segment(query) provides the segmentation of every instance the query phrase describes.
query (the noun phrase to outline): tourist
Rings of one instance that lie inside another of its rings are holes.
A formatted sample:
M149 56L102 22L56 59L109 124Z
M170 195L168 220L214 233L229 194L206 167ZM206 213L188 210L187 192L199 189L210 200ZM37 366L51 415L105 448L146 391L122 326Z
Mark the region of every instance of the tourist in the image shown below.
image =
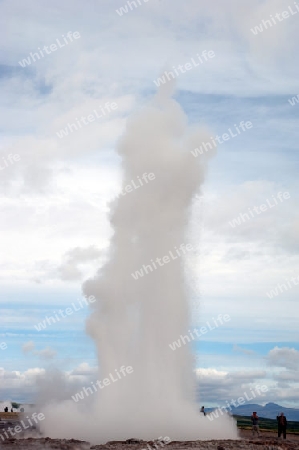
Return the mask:
M258 417L256 412L253 412L252 417L251 415L252 427L252 436L254 436L255 432L256 432L258 436L260 436L259 425L259 417Z
M286 434L287 422L286 417L285 417L283 412L281 412L280 416L277 416L278 428L278 438L282 437L281 436L281 434L283 434L283 438L286 439Z

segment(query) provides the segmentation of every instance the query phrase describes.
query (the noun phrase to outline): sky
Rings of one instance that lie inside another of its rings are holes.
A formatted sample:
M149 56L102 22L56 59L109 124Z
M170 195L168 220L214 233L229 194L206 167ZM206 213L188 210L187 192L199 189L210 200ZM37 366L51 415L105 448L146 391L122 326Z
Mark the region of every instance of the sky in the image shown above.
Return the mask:
M137 0L135 4L121 0L58 1L32 0L0 0L0 19L5 38L1 43L0 84L1 91L0 122L0 243L0 400L32 402L45 374L54 373L76 388L96 376L97 361L94 343L84 330L90 307L83 302L82 283L96 273L109 257L109 244L113 231L109 222L110 204L123 188L121 161L115 150L129 119L146 105L156 92L158 79L173 70L176 86L175 97L187 115L190 125L207 127L219 147L209 162L203 188L194 199L187 236L195 245L195 251L184 259L190 304L190 330L211 324L221 314L229 319L188 344L193 352L199 401L207 406L221 405L258 386L266 385L268 390L254 400L259 403L275 402L287 407L299 407L298 285L299 281L298 142L299 87L298 72L299 10L289 0L213 0ZM272 16L272 26L262 24ZM51 315L56 321L44 322ZM180 68L189 63L184 73ZM174 336L170 342L180 340Z

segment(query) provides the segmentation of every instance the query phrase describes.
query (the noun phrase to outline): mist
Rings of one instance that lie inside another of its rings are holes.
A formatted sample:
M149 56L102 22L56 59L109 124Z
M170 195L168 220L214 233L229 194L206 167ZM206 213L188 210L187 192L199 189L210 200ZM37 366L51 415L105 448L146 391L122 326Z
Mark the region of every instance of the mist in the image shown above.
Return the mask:
M50 437L83 439L93 443L101 443L111 440L122 440L134 437L149 440L167 436L172 440L184 440L228 438L233 439L238 438L235 421L225 414L211 421L199 413L199 406L196 402L196 383L190 346L184 345L175 351L170 350L169 344L188 332L190 325L190 315L185 267L194 254L197 243L192 241L188 226L193 197L199 193L203 184L208 160L213 155L211 150L195 159L190 152L211 136L205 127L189 127L186 115L173 97L174 84L168 83L162 86L149 104L128 121L126 131L116 147L122 161L123 181L120 195L110 204L110 221L114 232L111 242L108 262L98 272L95 277L83 283L83 292L86 297L95 296L96 302L91 305L91 314L86 323L86 331L94 340L97 352L100 384L86 382L84 399L76 401L71 399L44 405L43 410L46 418L41 425L43 432Z

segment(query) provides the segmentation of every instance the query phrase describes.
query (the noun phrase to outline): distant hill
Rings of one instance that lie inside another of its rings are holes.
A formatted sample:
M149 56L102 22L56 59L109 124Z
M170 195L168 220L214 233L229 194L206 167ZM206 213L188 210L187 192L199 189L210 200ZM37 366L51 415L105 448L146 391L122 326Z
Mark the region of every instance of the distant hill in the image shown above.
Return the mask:
M236 407L231 406L231 413L234 415L247 416L251 416L252 412L256 411L259 417L263 418L276 419L276 416L283 412L289 421L299 421L299 409L291 408L286 408L280 405L273 403L268 403L264 406L257 404L247 404ZM205 408L206 411L209 412L216 408Z

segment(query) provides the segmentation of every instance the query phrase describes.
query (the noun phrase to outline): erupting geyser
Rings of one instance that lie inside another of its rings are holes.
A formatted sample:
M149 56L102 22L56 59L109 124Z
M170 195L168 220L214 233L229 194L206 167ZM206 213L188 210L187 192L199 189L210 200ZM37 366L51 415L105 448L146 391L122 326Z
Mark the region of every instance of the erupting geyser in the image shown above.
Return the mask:
M99 363L99 383L90 385L95 392L76 404L72 399L44 408L46 433L52 437L79 438L94 442L102 442L133 437L149 440L167 436L172 440L183 440L217 438L237 438L237 430L233 420L225 415L211 421L199 414L199 409L195 401L195 384L192 359L187 345L175 351L170 350L169 344L187 332L189 319L188 304L184 274L184 261L188 256L193 244L187 233L188 218L193 197L203 183L206 159L212 152L205 153L199 158L194 158L190 152L210 135L204 130L189 130L185 115L178 104L171 98L172 88L169 83L162 87L149 106L128 122L127 129L118 146L118 152L122 158L123 174L122 194L111 204L111 222L114 232L111 242L110 259L94 278L84 283L83 290L86 296L94 295L98 301L91 306L93 310L87 324L87 332L95 339ZM126 190L126 186L132 186L132 180L141 180L145 173L154 175L151 181Z

